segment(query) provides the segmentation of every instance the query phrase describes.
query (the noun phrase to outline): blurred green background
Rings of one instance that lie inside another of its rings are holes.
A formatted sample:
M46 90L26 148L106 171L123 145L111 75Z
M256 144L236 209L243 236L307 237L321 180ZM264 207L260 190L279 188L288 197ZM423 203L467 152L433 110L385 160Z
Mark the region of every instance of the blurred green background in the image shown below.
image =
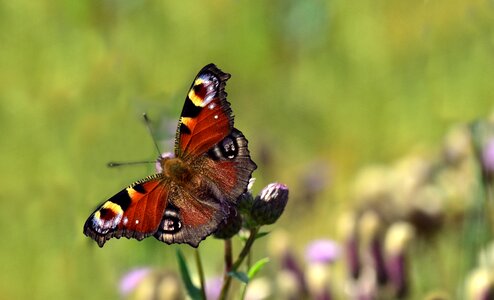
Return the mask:
M488 115L493 106L494 50L494 2L489 0L425 1L307 1L285 0L263 1L222 0L208 1L104 0L79 1L0 1L0 155L2 198L0 213L2 240L0 248L0 299L93 299L116 298L118 277L130 268L143 265L176 268L175 249L179 247L190 253L189 247L164 245L153 239L142 241L112 240L102 249L81 234L84 221L98 204L132 182L151 173L154 166L140 166L112 169L106 167L106 162L154 159L156 154L140 115L146 111L153 121L176 124L187 89L197 71L211 61L233 76L226 87L236 117L235 123L249 139L252 157L260 165L254 176L258 178L254 191L273 181L285 182L292 190L286 215L274 226L289 229L300 248L309 240L323 236L332 238L337 215L350 204L349 186L358 169L371 163L392 161L418 145L437 146L450 125ZM322 190L311 204L305 202L301 190L304 176L314 171L319 165ZM206 273L221 272L220 242L211 238L203 243L203 256L209 257ZM173 139L173 134L156 125L160 137ZM455 281L443 285L455 288Z

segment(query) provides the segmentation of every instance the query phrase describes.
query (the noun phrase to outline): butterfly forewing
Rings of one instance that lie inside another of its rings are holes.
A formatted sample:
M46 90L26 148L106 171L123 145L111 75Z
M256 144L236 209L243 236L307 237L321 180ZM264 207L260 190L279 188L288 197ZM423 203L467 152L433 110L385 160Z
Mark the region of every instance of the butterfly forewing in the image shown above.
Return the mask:
M215 65L211 64L204 67L195 78L187 95L178 125L177 131L175 153L177 157L185 157L202 155L229 134L233 127L233 117L230 105L226 99L225 85L230 75L221 71Z
M142 239L155 233L162 218L168 197L168 189L166 181L163 178L162 174L156 174L139 181L124 189L106 201L89 217L84 226L84 234L94 239L102 247L106 241L112 237L119 238L123 236L130 238Z

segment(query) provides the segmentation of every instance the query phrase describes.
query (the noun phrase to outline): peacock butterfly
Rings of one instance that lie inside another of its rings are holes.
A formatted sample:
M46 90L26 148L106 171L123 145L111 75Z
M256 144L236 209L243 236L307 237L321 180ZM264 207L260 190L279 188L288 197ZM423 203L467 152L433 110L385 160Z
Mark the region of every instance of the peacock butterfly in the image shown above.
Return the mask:
M140 240L152 235L159 240L168 244L177 243L186 243L196 248L201 241L214 232L230 213L236 213L236 199L245 192L252 173L257 167L250 157L246 138L234 125L233 115L224 89L230 74L224 73L213 64L209 64L199 71L190 88L177 127L174 156L159 157L158 161L161 171L136 182L122 190L99 206L86 221L84 227L84 234L95 240L101 248L108 239L124 237Z

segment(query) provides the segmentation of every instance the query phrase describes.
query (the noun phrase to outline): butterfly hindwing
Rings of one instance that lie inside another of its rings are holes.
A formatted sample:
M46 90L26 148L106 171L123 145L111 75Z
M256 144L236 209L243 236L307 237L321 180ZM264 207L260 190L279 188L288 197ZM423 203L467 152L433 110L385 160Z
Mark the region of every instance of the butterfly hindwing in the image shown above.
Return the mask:
M246 139L240 131L234 128L231 133L205 153L199 157L190 158L186 160L194 176L187 185L174 187L170 192L168 203L163 219L155 237L166 243L187 243L196 248L199 242L215 231L231 212L236 213L235 205L238 197L245 191L249 180L256 165L250 158Z
M208 151L199 165L200 173L210 180L212 185L215 185L225 199L233 202L245 191L252 173L257 167L255 163L251 160L248 148L248 142L242 133L238 130L235 127L230 134Z
M215 231L219 224L224 218L225 214L223 210L226 203L222 203L221 200L217 199L206 186L199 186L194 189L181 188L177 187L171 192L170 201L165 210L164 215L157 232L154 235L157 239L168 244L175 243L187 243L196 248L202 240Z
M140 240L155 233L158 227L163 215L168 197L168 185L161 174L156 174L139 181L124 189L103 203L87 220L84 226L84 234L92 238L102 247L107 240L113 237L119 238L123 236L129 238L135 238Z

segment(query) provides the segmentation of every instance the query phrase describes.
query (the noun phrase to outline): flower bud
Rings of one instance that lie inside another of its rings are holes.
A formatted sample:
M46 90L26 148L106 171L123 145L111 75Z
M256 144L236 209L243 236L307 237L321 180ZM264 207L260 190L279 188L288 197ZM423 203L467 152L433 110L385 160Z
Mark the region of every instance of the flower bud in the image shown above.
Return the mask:
M267 225L272 224L277 221L283 212L288 200L289 191L287 186L283 184L279 183L272 183L267 185L255 199L252 207L251 214L254 221L259 225Z
M332 298L330 290L331 281L330 283L331 276L327 265L318 263L316 264L309 264L305 273L306 281L308 285L309 292L312 298L316 300L331 300Z
M252 187L254 184L256 180L255 178L251 178L249 181L247 188L247 191L240 195L237 199L236 204L237 202L237 207L239 211L241 214L250 215L250 213L254 200L253 196L252 195Z
M466 299L471 300L482 300L493 299L494 295L494 276L493 271L489 269L484 267L480 267L472 271L468 276L466 283Z
M406 254L408 246L414 235L414 227L406 222L397 222L390 226L387 232L385 242L385 248L387 259L387 269L390 281L396 298L404 298L407 296L409 287L407 259Z
M249 214L252 208L252 207L254 200L254 199L250 191L247 191L239 196L237 199L237 207L240 213L247 214Z
M493 174L494 172L494 138L490 138L485 145L482 150L482 158L481 156L482 162L482 166L486 173Z
M382 286L386 284L388 280L388 276L385 264L384 256L384 252L381 233L383 225L381 217L375 212L369 209L368 211L364 212L360 218L359 227L360 235L364 249L368 252L373 265L378 284Z
M239 232L242 226L242 218L240 214L234 206L230 206L229 209L228 216L219 224L218 229L214 232L214 237L220 239L228 239L232 237Z
M300 282L296 274L288 270L281 270L276 273L276 284L278 296L281 299L290 300L301 299L303 294L302 287L300 286Z
M246 290L245 299L260 299L258 300L267 299L272 299L273 290L269 279L265 277L259 277L252 279L247 286Z
M343 238L344 242L343 244L344 248L346 263L347 263L350 275L354 279L359 279L362 267L362 263L359 251L359 243L360 243L357 230L357 223L356 216L352 213L346 213L341 215L339 222L339 231Z

